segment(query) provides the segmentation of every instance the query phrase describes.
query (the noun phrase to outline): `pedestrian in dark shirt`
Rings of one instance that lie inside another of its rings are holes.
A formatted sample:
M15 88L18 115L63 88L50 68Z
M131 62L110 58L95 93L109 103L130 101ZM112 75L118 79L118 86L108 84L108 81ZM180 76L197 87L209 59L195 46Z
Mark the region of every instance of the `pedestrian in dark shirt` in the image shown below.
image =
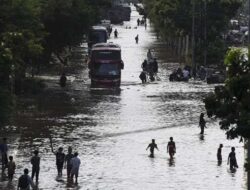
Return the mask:
M154 156L154 149L157 148L155 149L159 150L156 143L155 144L155 139L152 139L152 141L148 146L146 149L147 151L149 147L150 149L150 155L149 156L153 158Z
M140 19L138 17L137 22L137 26L141 25L140 24Z
M35 175L36 177L36 182L38 182L40 169L40 157L38 156L39 152L40 151L36 150L34 151L34 155L31 159L32 169L32 181L34 178Z
M58 174L58 176L62 176L62 172L65 159L65 154L63 152L63 148L61 147L57 150L59 151L55 154L56 156L56 163Z
M228 163L226 164L230 164L230 169L233 170L236 168L238 168L237 159L236 161L235 147L233 147L232 146L231 151L229 154L228 159Z
M167 149L168 154L169 152L170 158L171 159L173 159L174 154L176 153L176 148L174 140L173 142L173 137L170 137L170 141L168 142Z
M36 187L33 182L29 175L28 176L29 170L27 169L28 168L24 169L24 174L20 177L18 181L18 185L17 190L30 190L30 186L34 189L36 189Z
M139 35L137 33L137 37L136 35L135 39L137 45L139 40Z
M118 36L118 32L116 28L114 32L114 37L117 38Z
M143 84L147 82L147 77L145 71L142 71L139 76L139 77L141 80Z
M220 144L218 149L217 152L217 156L218 164L221 164L222 160L222 156L221 151L222 153L223 144Z
M61 87L65 87L66 85L67 78L65 73L63 72L60 78L60 81L59 82Z
M8 154L7 156L8 151L7 138L3 138L2 143L0 146L0 149L2 157L2 170L4 173L5 168L6 169L8 162Z
M70 147L72 146L68 147L68 153L65 157L65 166L67 170L67 177L70 178L71 168L72 170L72 165L70 161L71 161L71 160L74 156L72 153L72 147Z
M204 113L202 113L201 112L199 121L199 125L201 129L201 130L200 134L204 134L204 129L206 126L206 121L204 119Z
M144 70L142 71L147 71L148 64L146 58L141 65L141 68Z
M154 61L152 63L152 69L155 74L158 73L158 63L156 58L154 58Z
M13 156L9 156L9 161L7 165L8 171L8 178L11 182L13 180L13 176L15 172L16 166L15 162L13 160Z

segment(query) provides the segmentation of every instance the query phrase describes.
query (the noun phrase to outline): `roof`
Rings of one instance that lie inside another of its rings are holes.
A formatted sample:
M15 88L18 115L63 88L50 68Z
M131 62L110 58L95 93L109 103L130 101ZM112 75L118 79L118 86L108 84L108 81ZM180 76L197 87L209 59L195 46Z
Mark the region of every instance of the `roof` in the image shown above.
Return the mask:
M98 43L94 45L93 44L92 51L97 50L108 50L106 49L113 50L119 50L120 52L121 48L118 44L111 43L112 42L108 43Z
M94 26L92 26L91 29L94 30L105 30L106 32L106 27L98 25Z

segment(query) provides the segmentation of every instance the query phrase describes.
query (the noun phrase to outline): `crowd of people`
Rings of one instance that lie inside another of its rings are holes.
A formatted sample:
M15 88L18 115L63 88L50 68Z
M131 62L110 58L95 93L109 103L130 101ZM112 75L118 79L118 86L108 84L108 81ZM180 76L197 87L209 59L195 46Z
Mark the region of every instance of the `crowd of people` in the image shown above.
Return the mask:
M58 151L54 152L52 147L52 151L55 155L56 159L56 166L58 174L58 177L62 177L64 167L67 171L67 179L72 182L73 182L75 178L75 183L78 183L78 175L81 162L77 152L76 151L73 155L72 147L68 147L68 152L65 156L65 154L62 147L59 147ZM35 154L31 157L30 162L31 166L32 164L31 172L31 176L29 176L29 169L27 168L24 169L23 174L18 179L17 189L20 190L29 190L31 186L34 190L35 189L37 188L36 184L38 183L39 179L40 169L40 165L41 159L39 155L39 152L40 151L36 150L32 153ZM7 142L7 138L3 138L2 142L0 145L0 149L2 165L2 174L4 174L6 169L7 169L8 180L11 182L15 173L16 168L16 164L13 158L13 156L9 155L8 157L8 151L9 153ZM34 182L34 178L36 182L35 184Z
M141 78L142 83L146 83L149 77L150 82L151 81L155 81L155 77L157 77L158 69L158 63L156 58L154 57L153 56L151 50L149 49L147 53L147 59L145 59L141 65L142 71L139 76L140 80Z
M235 147L231 147L231 151L228 156L227 163L229 166L231 171L233 171L238 167L235 150ZM170 140L167 145L167 153L169 153L170 159L171 160L173 160L176 152L176 146L174 140L173 142L173 137L170 137ZM156 148L159 152L159 149L155 141L155 139L152 139L152 142L147 146L146 150L150 149L150 153L149 157L154 158L154 151ZM201 113L199 123L201 130L200 134L203 135L204 133L204 129L206 125L206 123L204 119L204 113ZM222 162L222 152L223 144L220 144L218 149L217 150L217 157L218 165L220 166Z
M181 69L180 67L176 70L175 70L171 73L169 77L169 81L187 81L189 80L191 76L190 74L191 68L187 66L185 67L183 68L185 69Z

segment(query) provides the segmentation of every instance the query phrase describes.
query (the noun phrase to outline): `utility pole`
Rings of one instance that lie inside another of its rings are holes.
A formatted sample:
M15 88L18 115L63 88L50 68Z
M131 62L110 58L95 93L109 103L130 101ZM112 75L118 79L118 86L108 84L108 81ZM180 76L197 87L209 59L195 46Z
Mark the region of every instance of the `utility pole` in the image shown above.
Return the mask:
M250 54L249 56L250 50L250 0L248 0L248 62L250 62ZM248 148L247 155L247 161L249 165L250 163L249 163L250 161L250 138L248 138L247 141L248 141L247 144ZM248 190L250 190L250 171L247 171L247 182Z
M250 54L249 56L250 50L250 0L248 0L248 63L250 60ZM249 163L250 161L250 138L248 138L247 141L248 141L247 144L248 148L247 155L247 161L249 165L250 163ZM247 180L248 182L247 181L248 190L250 190L250 171L247 171Z
M207 44L208 46L207 39L207 0L204 0L204 65L206 68L207 62Z
M195 55L195 0L192 0L192 74L195 79L196 77L196 70Z

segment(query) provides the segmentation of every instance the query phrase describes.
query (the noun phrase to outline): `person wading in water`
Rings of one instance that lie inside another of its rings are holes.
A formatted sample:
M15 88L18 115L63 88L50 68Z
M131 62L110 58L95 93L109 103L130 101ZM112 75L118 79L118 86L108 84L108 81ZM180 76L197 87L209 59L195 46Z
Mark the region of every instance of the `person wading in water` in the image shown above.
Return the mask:
M237 159L236 161L235 147L233 147L232 146L231 151L229 154L228 159L228 163L226 164L230 164L230 170L235 170L235 168L238 168Z
M150 149L150 153L149 157L152 157L153 159L154 155L154 149L157 148L155 149L159 150L156 143L155 144L155 139L152 139L152 141L148 146L146 149L147 151L149 147Z
M168 142L167 149L168 154L169 152L170 158L171 159L173 159L174 154L176 153L176 148L174 140L173 142L173 137L170 137L170 141Z
M221 165L222 161L222 156L221 151L222 153L223 144L220 144L218 150L217 151L217 155L218 165Z
M204 132L204 128L206 127L206 121L204 119L204 113L202 113L201 112L199 121L199 125L201 129L200 135L201 133L203 136Z

